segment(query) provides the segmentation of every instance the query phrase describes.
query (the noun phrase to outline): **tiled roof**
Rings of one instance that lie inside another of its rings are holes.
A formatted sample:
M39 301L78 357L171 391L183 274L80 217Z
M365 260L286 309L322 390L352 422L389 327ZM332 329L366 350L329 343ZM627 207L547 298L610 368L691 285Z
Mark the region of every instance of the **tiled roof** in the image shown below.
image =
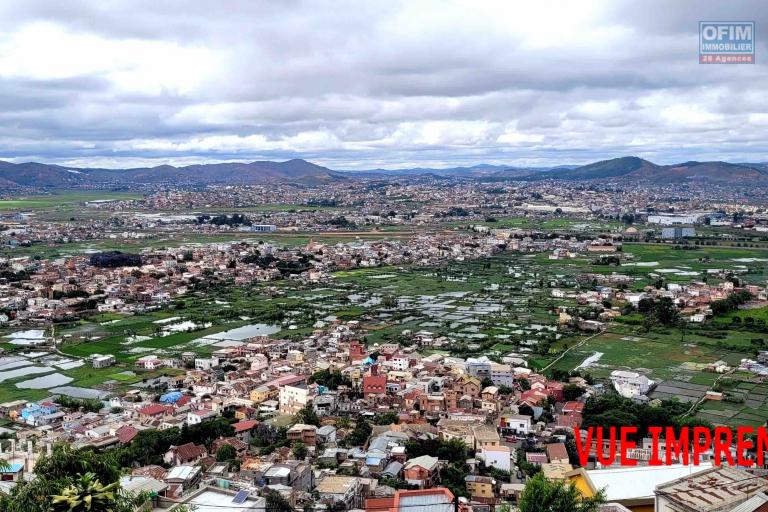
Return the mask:
M135 438L139 431L134 427L130 425L124 425L117 430L118 439L121 444L125 444L130 442Z
M260 423L256 420L244 420L234 424L233 426L235 433L238 433L250 430Z
M152 404L137 410L138 414L152 416L160 414L166 412L166 406L159 404Z
M207 450L202 446L196 445L190 442L179 446L175 448L175 453L178 460L183 461L190 461L195 460L205 455Z

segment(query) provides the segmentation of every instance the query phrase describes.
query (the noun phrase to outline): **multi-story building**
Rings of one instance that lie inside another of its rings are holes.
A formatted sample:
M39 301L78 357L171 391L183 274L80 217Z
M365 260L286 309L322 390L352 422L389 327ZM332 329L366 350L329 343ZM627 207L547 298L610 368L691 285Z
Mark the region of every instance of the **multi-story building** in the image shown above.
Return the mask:
M294 385L284 385L279 388L279 410L281 414L292 415L297 413L309 403L311 397L311 393L308 387L304 384L298 384Z

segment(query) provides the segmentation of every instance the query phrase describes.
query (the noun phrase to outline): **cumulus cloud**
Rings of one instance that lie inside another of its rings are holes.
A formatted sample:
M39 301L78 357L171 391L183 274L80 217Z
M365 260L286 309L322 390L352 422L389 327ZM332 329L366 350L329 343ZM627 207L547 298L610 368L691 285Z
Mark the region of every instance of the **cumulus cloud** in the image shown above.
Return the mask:
M758 28L756 65L699 65L697 60L699 19L751 20L766 27L768 8L761 0L732 3L713 1L547 1L531 2L485 1L356 2L348 1L109 2L75 0L61 4L33 0L0 4L0 20L5 28L0 43L0 158L110 167L232 160L306 158L336 168L356 168L495 163L528 165L574 163L633 153L664 163L692 159L765 160L768 74L760 59L767 47Z

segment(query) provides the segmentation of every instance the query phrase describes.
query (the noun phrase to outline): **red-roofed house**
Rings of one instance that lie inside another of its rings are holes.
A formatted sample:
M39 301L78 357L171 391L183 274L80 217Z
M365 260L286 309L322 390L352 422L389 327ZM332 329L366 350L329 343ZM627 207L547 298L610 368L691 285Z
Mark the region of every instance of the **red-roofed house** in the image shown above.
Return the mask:
M562 414L558 416L557 421L557 427L572 430L577 426L581 425L582 421L582 414L575 412L568 414Z
M187 443L179 446L171 446L164 456L165 463L175 465L192 464L207 456L207 451L204 446L191 443Z
M247 453L248 447L249 445L234 437L227 438L220 438L213 441L212 446L212 453L216 453L218 449L225 445L228 445L234 448L238 458L244 457Z
M564 400L563 391L564 387L564 383L557 381L549 381L546 386L546 391L548 395L554 398L556 402L561 402Z
M535 464L539 465L548 463L548 458L546 453L536 452L526 452L526 459L528 463Z
M250 442L253 432L260 422L256 420L244 420L233 424L234 432L235 437L246 443Z
M565 444L561 443L555 443L551 444L546 444L546 452L550 463L558 464L556 463L569 464L569 458Z
M387 376L382 374L383 375L366 375L363 379L363 394L366 399L371 395L376 394L383 394L386 392L387 382Z
M547 399L549 395L542 390L538 389L533 389L524 391L521 395L520 403L524 403L532 407L540 405L543 401Z
M131 442L135 438L139 431L134 427L130 425L122 425L116 432L117 437L120 444L126 444Z
M582 413L584 408L585 404L584 402L572 401L568 401L563 406L562 413L567 415L575 412Z
M453 511L455 497L450 490L440 487L435 488L412 490L397 490L394 496L387 498L371 498L366 500L365 505L366 512L409 512L415 510L436 510L444 508L445 505L449 505ZM467 505L459 503L459 511L467 510Z
M150 420L154 418L159 418L163 416L167 413L172 411L174 408L164 405L155 403L137 410L139 417L140 421L145 421Z

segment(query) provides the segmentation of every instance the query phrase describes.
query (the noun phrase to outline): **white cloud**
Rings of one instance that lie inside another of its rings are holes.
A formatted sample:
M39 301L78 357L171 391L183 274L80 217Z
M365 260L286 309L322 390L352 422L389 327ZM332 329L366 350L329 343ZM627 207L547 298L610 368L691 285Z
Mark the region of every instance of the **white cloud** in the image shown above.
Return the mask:
M33 0L0 5L0 21L6 29L0 37L0 154L1 158L120 166L135 162L153 163L239 159L306 157L339 167L359 168L379 166L494 162L521 163L574 163L632 152L652 154L661 161L711 158L764 159L768 74L764 65L702 66L697 63L697 20L739 17L765 25L768 6L756 0L738 3L648 0L641 7L630 1L467 2L463 1L387 2L309 2L271 3L235 1L214 9L202 2L158 4L147 0L103 3L86 0L59 5ZM759 38L757 52L767 49Z

